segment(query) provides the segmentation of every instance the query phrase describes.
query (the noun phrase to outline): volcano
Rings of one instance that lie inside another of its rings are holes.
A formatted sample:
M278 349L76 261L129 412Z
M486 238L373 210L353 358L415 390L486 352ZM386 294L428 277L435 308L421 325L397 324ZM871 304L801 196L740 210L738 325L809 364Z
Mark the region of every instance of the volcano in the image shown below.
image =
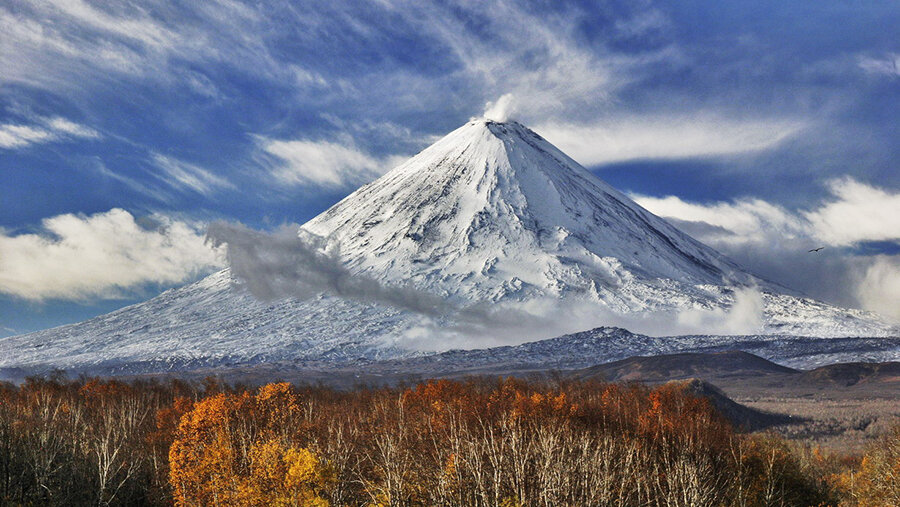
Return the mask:
M740 304L741 293L755 293L755 319L738 333L824 336L889 336L897 331L871 313L834 307L805 297L755 276L648 211L582 167L536 133L516 122L499 122L483 119L473 119L382 177L362 187L301 227L299 233L323 238L326 250L339 252L340 263L351 273L386 287L409 287L462 307L477 305L514 309L539 317L544 324L503 338L506 342L543 338L605 324L656 325L656 334L676 333L683 316L728 318ZM421 354L422 350L441 351L461 343L443 340L446 336L465 337L469 346L483 346L491 333L489 324L468 338L466 329L455 327L451 317L436 318L374 301L323 293L304 299L287 297L267 302L259 301L238 286L229 270L223 270L195 283L168 291L150 300L84 322L0 340L0 367L35 369L55 367L85 371L149 371L279 361L334 364ZM566 311L578 307L578 319Z
M623 288L631 279L647 282L666 280L689 286L702 284L725 285L761 283L713 250L687 236L596 177L537 134L518 123L474 119L381 178L365 186L301 227L338 244L349 268L388 283L404 279L419 288L471 300L525 299L540 296L586 295L618 309L646 309L647 301L635 302Z

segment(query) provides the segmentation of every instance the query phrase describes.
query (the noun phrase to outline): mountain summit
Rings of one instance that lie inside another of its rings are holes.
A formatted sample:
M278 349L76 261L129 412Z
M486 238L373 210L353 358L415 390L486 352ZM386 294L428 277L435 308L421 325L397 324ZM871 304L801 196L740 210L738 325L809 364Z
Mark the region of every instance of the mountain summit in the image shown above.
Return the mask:
M474 119L372 183L367 184L304 225L298 233L322 238L323 251L339 252L339 268L373 286L408 288L442 299L459 308L493 306L539 317L545 325L515 335L517 341L547 337L603 324L644 326L635 331L674 334L687 322L710 333L775 333L817 336L878 336L897 332L867 312L841 309L788 294L787 290L757 278L648 211L589 172L537 134L519 123ZM417 354L416 347L445 350L455 343L440 341L441 330L454 327L452 319L419 314L381 302L323 293L309 299L286 298L261 303L236 286L228 269L197 282L165 293L153 299L81 323L0 340L0 366L33 369L56 367L88 371L146 371L288 360L330 364ZM749 316L750 328L720 326ZM592 321L571 318L570 309L577 308ZM487 323L481 337L497 334ZM741 300L742 291L754 293L749 302ZM466 335L466 328L453 328L456 336ZM476 338L468 346L485 345Z

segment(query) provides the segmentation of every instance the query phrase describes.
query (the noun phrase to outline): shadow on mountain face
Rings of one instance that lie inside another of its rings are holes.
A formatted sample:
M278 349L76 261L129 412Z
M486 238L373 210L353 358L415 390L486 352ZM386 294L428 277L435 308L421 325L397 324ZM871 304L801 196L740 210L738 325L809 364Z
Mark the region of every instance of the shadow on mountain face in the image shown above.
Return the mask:
M779 425L801 423L801 419L787 415L771 413L751 408L736 402L731 399L717 387L710 383L697 378L687 379L688 380L670 381L681 385L683 390L695 396L706 398L714 408L718 411L737 428L746 431L755 431Z

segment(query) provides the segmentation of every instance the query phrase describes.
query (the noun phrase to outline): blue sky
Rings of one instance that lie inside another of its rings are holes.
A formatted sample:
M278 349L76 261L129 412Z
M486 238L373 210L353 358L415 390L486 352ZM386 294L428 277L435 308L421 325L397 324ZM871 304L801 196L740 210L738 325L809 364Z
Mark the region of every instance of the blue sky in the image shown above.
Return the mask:
M514 118L533 128L604 179L754 271L831 302L900 318L900 37L900 6L895 2L651 2L265 2L109 2L3 0L0 9L0 337L79 320L139 301L221 267L222 257L203 243L205 224L219 218L263 229L303 222L482 111L486 103L511 93ZM812 256L806 250L823 244L828 248Z

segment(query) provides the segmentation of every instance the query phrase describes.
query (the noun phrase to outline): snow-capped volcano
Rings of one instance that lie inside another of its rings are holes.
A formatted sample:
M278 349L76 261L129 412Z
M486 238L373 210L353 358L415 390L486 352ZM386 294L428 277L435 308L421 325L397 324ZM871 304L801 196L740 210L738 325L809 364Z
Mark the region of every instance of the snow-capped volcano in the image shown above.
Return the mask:
M419 287L473 300L583 293L611 304L622 303L616 289L629 279L653 280L664 279L690 285L706 284L721 285L753 283L753 279L716 252L689 237L606 184L534 132L515 122L501 123L480 119L467 123L383 177L363 187L301 227L336 243L350 268L387 282L405 280Z
M531 130L517 123L474 119L379 179L364 186L301 227L300 234L321 237L348 273L384 287L406 287L443 298L460 308L476 304L518 305L533 313L535 301L551 302L552 312L538 316L554 325L532 330L544 336L520 335L520 341L606 324L620 317L635 324L655 322L658 334L675 334L679 328L659 323L707 322L709 316L727 318L741 287L758 287L755 328L743 331L822 336L880 336L897 332L870 313L841 309L786 293L786 289L755 278L710 248L701 244L607 185ZM347 361L363 357L399 357L416 353L408 348L410 333L428 341L428 333L453 324L452 319L422 315L375 300L322 294L310 299L284 298L264 304L235 287L227 269L193 284L166 292L153 299L82 323L0 340L0 366L83 368L141 364L156 368L255 362L272 360ZM595 318L592 322L569 321L559 310L575 305ZM427 347L435 351L454 346L432 341Z

